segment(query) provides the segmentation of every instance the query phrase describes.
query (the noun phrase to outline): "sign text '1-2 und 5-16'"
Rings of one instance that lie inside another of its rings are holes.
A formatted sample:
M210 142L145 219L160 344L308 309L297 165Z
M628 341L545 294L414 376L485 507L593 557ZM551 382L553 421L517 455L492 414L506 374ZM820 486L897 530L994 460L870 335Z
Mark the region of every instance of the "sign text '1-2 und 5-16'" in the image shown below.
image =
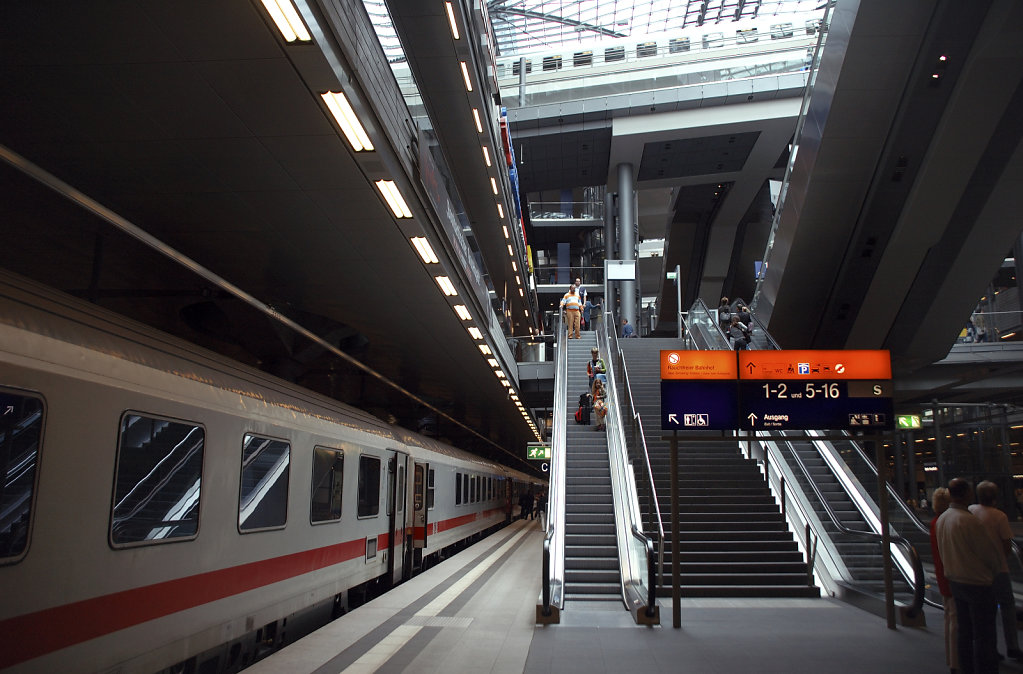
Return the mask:
M799 430L822 429L851 430L881 430L891 428L893 420L890 357L887 351L782 351L716 352L721 364L715 369L706 367L707 352L662 351L662 430ZM727 382L724 362L730 359L738 376Z

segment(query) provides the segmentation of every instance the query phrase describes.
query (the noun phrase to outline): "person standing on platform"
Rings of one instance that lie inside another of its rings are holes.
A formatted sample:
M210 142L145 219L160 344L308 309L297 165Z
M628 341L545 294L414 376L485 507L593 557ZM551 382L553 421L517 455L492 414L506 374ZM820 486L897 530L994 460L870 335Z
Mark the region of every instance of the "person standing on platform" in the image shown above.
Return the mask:
M948 489L944 487L940 487L933 492L932 503L935 515L930 524L930 541L936 577L940 593L943 599L944 635L945 644L946 662L952 674L956 674L959 670L959 663L957 641L958 636L956 606L943 566L937 543L936 526L939 517L949 506L950 499Z
M567 323L567 338L572 339L580 339L580 315L583 307L579 300L574 284L569 290L562 299L561 306L564 310Z
M997 605L993 588L994 577L1000 571L1003 555L989 536L982 522L968 511L968 505L973 494L970 484L962 478L955 478L948 484L951 506L936 520L935 529L940 557L956 605L958 636L957 640L960 668L962 674L998 674L995 624Z
M634 330L633 326L629 323L627 319L622 319L621 324L622 322L621 338L627 338L634 337Z
M1016 612L1011 580L1008 572L1007 557L1011 552L1012 531L1006 514L996 506L999 490L997 485L990 481L983 481L977 485L976 491L978 503L969 506L969 510L984 526L990 538L1002 552L1000 571L994 576L993 589L1000 609L1007 654L1011 658L1023 661L1023 652L1019 650L1016 622Z

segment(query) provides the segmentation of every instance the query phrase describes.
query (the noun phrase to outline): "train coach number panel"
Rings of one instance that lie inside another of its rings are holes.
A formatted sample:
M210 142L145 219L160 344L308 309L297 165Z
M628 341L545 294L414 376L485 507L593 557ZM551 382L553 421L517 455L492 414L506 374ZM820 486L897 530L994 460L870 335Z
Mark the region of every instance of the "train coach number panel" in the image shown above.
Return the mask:
M661 387L661 430L734 430L738 423L738 400L737 363L735 353L731 351L704 351L666 350L660 354Z
M894 423L890 359L888 351L860 351L821 350L817 351L766 351L740 352L739 361L739 418L740 428L746 430L890 430Z

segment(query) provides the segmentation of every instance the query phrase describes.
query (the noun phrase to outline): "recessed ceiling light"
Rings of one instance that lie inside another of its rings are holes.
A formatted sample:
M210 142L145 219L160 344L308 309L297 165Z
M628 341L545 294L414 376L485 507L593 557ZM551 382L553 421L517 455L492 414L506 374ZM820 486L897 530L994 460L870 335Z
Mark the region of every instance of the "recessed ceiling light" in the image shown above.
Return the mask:
M456 40L460 39L460 37L454 13L453 7L451 2L445 2L447 14L448 16L452 34L454 39Z
M457 292L450 280L447 276L436 276L435 279L445 296L457 296Z
M472 84L468 69L468 64L464 61L460 61L460 65L464 80L466 88L468 92L472 92L473 90Z
M438 259L435 254L428 240L424 237L411 237L411 242L425 263L438 263Z
M363 126L357 117L348 100L342 92L328 92L320 94L322 98L347 139L355 151L370 151L375 149Z
M456 313L461 319L466 321L471 320L471 315L468 310L464 305L455 305L453 308Z
M397 218L411 218L412 214L393 181L385 180L380 180L375 183L390 208Z
M262 3L287 42L302 41L311 41L311 37L293 4L288 0L262 0Z

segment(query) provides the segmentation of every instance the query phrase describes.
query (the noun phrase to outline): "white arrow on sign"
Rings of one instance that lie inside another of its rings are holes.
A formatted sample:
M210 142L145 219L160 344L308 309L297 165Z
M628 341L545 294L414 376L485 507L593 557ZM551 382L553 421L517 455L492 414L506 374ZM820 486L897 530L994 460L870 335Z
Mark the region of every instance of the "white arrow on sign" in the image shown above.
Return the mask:
M672 413L668 414L668 419L669 423L674 423L672 424L678 425L679 423L676 414Z
M750 413L748 417L750 421L751 426L755 426L755 422L757 418L757 417L754 413Z

